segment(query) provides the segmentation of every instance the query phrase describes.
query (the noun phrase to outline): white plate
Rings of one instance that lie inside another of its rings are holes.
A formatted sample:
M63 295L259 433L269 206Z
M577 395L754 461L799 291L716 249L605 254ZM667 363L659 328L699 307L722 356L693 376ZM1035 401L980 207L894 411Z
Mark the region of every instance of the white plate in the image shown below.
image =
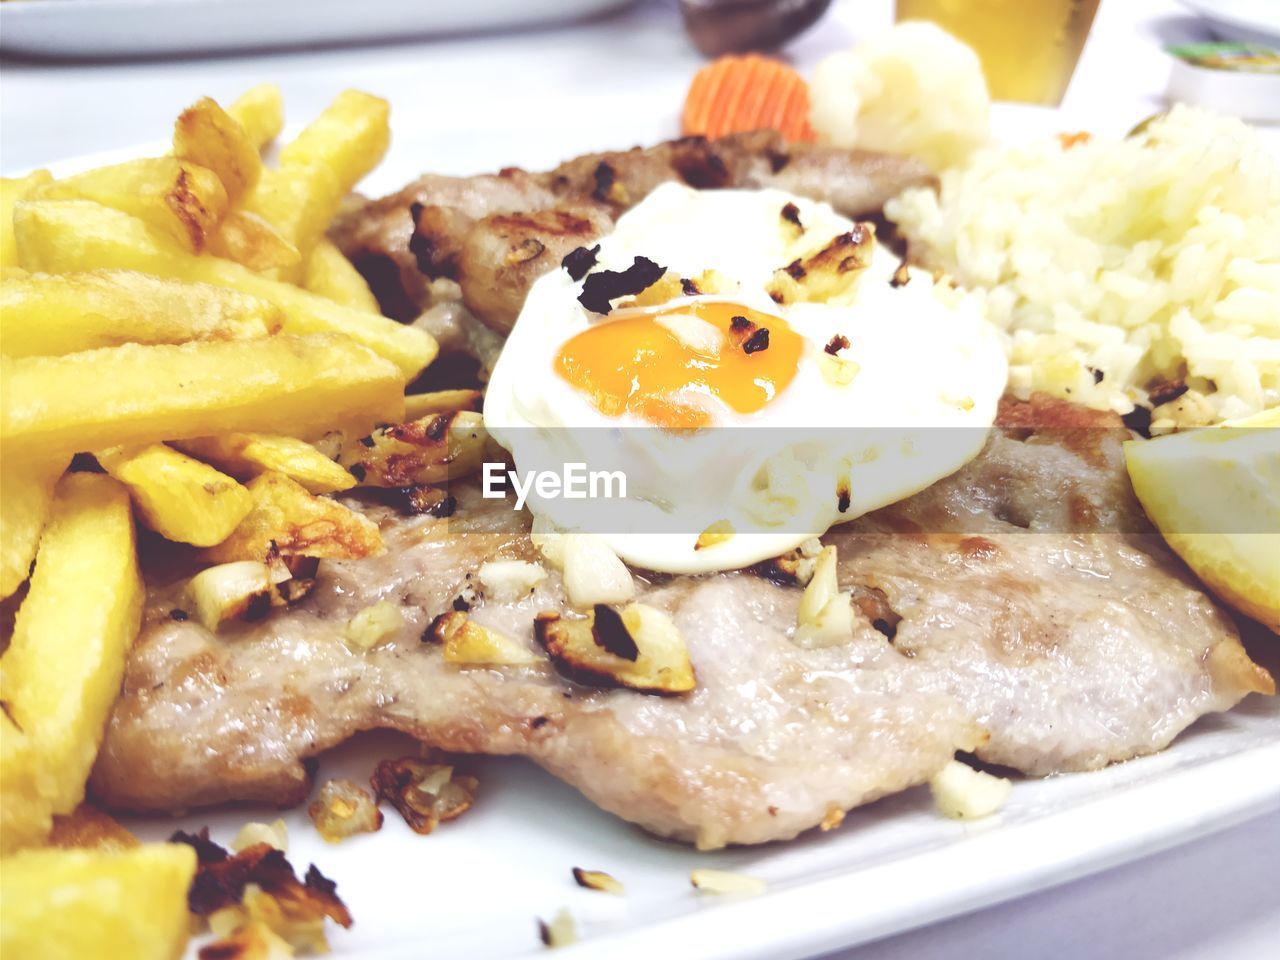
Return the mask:
M996 820L967 825L943 820L934 812L927 790L918 788L850 813L841 829L783 844L706 854L654 839L598 809L525 760L476 760L482 790L476 808L427 838L413 835L391 809L382 832L330 846L319 839L302 808L288 812L291 859L301 871L313 862L338 885L357 922L351 931L331 931L335 956L377 960L415 960L426 955L480 959L543 954L534 922L567 907L579 921L584 942L555 956L569 958L683 957L785 960L850 946L1057 884L1184 842L1280 806L1280 702L1254 696L1232 713L1204 718L1163 753L1095 773L1018 781L1009 804ZM670 137L676 114L654 105L668 102L648 91L631 99L615 94L544 103L535 100L497 125L482 103L443 104L428 117L397 117L394 148L365 189L374 194L394 189L426 167L462 173L518 161L533 168L579 152ZM1042 108L996 106L995 130L1009 140L1084 128L1120 135L1139 118L1123 113L1092 124ZM365 782L378 758L415 752L410 740L367 734L322 760L318 780L342 775ZM209 824L215 840L227 844L246 821L275 819L274 809L248 808L129 823L142 836L156 839ZM695 865L742 871L768 880L768 893L741 901L697 895L687 882ZM574 866L608 871L628 885L625 899L579 889L569 873ZM54 165L55 173L164 150L160 142ZM1252 650L1257 659L1280 676L1280 640L1267 636Z
M459 3L434 0L155 0L24 0L0 4L0 51L45 57L131 57L367 41L515 27L574 19L620 7L633 0L468 0Z
M1183 4L1208 21L1213 32L1222 39L1230 41L1262 43L1280 47L1280 0L1179 0Z

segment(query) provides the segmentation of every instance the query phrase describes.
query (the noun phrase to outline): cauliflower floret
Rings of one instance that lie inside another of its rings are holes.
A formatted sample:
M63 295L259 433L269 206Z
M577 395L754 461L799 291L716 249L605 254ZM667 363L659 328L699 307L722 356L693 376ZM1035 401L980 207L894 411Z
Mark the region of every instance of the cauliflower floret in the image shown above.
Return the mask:
M816 66L811 83L811 124L821 141L845 148L858 148L917 156L936 170L963 163L971 152L990 138L989 97L979 59L973 50L932 23L907 21L859 43L853 50L830 55Z

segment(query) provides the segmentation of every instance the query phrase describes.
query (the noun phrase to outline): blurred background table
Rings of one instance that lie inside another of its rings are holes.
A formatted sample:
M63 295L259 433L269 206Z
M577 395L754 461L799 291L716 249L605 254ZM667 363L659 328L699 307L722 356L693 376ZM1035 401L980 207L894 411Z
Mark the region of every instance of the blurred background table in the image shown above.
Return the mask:
M674 0L650 0L598 20L509 34L413 40L339 48L267 51L209 57L131 62L38 62L10 58L0 61L0 167L7 175L77 154L127 148L156 138L179 108L202 94L229 99L253 82L278 82L292 117L312 116L343 86L357 86L391 99L395 129L443 130L434 155L392 153L378 183L394 184L424 169L461 172L518 161L528 166L554 162L578 149L575 144L539 138L539 117L557 109L557 99L571 93L581 117L582 149L601 146L592 137L594 110L628 111L636 143L673 135L687 81L702 60L681 30ZM1060 887L840 954L841 960L929 960L946 957L1244 960L1280 956L1280 813L1273 813L1191 844ZM1170 64L1160 45L1207 36L1201 23L1174 0L1104 0L1062 109L1062 128L1124 131L1135 121L1161 108ZM839 0L825 19L786 50L802 68L892 19L891 0ZM1017 132L1017 111L1003 117L1004 132Z

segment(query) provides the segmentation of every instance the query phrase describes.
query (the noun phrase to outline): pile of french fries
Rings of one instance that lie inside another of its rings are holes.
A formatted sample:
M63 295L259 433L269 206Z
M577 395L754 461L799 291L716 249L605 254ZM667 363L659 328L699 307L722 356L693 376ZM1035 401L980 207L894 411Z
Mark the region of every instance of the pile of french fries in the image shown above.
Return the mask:
M189 583L192 613L210 630L258 602L285 606L305 592L287 589L304 560L365 557L383 550L377 526L328 494L368 485L409 486L446 480L451 462L473 468L484 440L472 391L410 397L407 424L405 388L438 353L429 334L385 318L360 274L324 236L343 199L380 160L389 143L388 106L379 98L347 90L265 166L261 152L281 133L285 114L278 89L262 85L226 107L202 98L177 118L171 152L55 179L43 171L0 183L0 604L12 626L0 667L0 955L16 957L175 957L188 939L185 891L197 865L186 845L91 844L92 849L52 849L50 836L73 835L88 780L140 621L145 591L139 570L136 524L191 548L202 569Z

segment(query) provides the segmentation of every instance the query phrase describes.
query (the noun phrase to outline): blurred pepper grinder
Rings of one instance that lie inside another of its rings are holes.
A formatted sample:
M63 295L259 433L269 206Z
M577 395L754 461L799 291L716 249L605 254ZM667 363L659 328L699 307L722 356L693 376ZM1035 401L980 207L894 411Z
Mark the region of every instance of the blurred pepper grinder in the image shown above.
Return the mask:
M775 48L812 26L830 7L832 0L679 0L687 31L699 50L710 57L728 53Z

